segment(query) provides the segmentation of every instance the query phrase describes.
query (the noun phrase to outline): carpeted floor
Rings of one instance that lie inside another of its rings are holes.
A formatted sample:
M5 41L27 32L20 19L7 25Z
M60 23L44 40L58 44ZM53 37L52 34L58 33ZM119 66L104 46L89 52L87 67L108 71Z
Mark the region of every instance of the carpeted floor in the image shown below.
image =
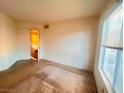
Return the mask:
M94 82L93 78L89 77L89 75L86 75L74 73L73 72L59 67L54 65L46 65L41 69L39 69L31 75L27 77L24 78L26 79L23 79L17 84L9 88L1 90L1 92L0 93L97 93L96 90L95 82Z

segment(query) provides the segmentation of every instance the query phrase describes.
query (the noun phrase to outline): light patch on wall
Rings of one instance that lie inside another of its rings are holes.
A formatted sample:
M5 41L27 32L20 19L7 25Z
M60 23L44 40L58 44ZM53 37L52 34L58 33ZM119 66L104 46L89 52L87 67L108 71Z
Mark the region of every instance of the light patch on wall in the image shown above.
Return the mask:
M68 65L74 67L91 71L93 71L94 59L95 50L96 44L97 27L98 25L98 18L92 18L90 19L83 19L67 21L52 23L51 22L49 31L44 31L43 34L43 53L44 59L50 60L54 62L56 62L62 64Z

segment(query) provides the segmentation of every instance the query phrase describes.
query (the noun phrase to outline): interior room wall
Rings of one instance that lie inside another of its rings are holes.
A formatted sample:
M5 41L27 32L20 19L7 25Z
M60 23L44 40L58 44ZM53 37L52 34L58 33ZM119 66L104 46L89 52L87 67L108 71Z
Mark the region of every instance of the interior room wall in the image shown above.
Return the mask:
M18 38L18 33L16 29L16 25L14 20L6 15L2 13L0 13L0 71L3 70L7 69L11 66L17 61L19 57L18 56L18 41L17 36Z
M71 20L67 21L59 22L50 23L49 25L49 29L47 30L43 30L43 58L55 62L62 64L68 65L74 67L91 71L93 71L94 65L96 47L97 33L98 27L99 17L97 17L93 18L79 19Z
M43 44L42 40L43 42L42 37L43 33L42 32L42 25L38 23L32 22L17 22L17 27L19 34L18 38L19 40L19 58L20 60L29 59L31 58L31 54L29 53L31 53L30 48L30 29L35 28L39 29L40 31L40 42L39 49L40 47L39 51L40 50L39 52L40 54L39 55L41 60L43 57L43 53L42 48Z
M95 61L94 70L94 74L97 86L98 92L98 93L114 93L110 90L112 90L108 85L103 82L105 81L103 75L102 77L98 67L99 63L100 48L101 44L100 46L102 35L102 33L103 23L106 17L109 16L110 12L115 8L116 4L117 4L115 0L110 0L108 3L108 4L104 10L101 16L99 24L98 36L97 43L97 49ZM103 91L104 89L104 92Z
M6 69L16 62L18 60L29 59L30 57L30 36L29 30L32 28L37 28L41 30L40 33L40 59L45 59L49 60L62 64L68 65L74 67L91 71L93 71L94 60L94 56L96 49L96 40L97 32L99 17L94 18L78 19L65 21L50 23L49 25L50 27L48 31L47 30L43 30L43 24L28 22L15 22L15 21L4 14L0 13L0 26L1 30L0 30L2 34L1 35L1 42L2 42L0 50L0 68L1 70Z
M49 24L49 28L48 30L44 30L43 28L43 24L32 23L28 22L18 22L17 25L18 30L19 34L19 56L20 60L23 59L29 59L30 57L30 44L29 29L34 28L36 28L41 29L40 34L40 59L44 59L48 60L62 64L68 65L74 67L91 71L93 71L93 69L96 47L96 40L99 17L94 17L96 18L77 19L65 21L58 22L54 22Z

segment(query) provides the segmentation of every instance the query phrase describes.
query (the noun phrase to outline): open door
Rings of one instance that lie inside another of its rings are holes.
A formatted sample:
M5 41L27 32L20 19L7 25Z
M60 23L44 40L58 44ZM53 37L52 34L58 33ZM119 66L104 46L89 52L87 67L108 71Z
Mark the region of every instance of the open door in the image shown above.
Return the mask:
M37 29L31 29L30 32L30 40L31 54L31 59L38 61L39 59L39 32L41 32Z

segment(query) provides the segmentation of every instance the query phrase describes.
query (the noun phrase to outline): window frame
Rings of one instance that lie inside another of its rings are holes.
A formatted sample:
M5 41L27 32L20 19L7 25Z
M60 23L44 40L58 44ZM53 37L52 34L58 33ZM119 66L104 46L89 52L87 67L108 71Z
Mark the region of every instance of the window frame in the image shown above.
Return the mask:
M101 36L102 36L100 50L100 55L98 68L99 68L101 74L101 70L107 80L112 89L113 92L115 93L114 87L115 87L116 82L117 78L117 74L120 63L121 63L120 60L121 54L122 56L123 54L123 48L116 47L118 48L113 47L105 46L101 44L107 39L105 39L105 35L107 35L108 28L108 20L111 16L112 15L116 13L117 13L120 8L122 5L119 5L119 9L118 8L118 7L112 11L112 14L107 17L109 18L106 18L103 22L103 29L102 27L103 30ZM104 48L116 49L117 51L117 56L115 69L114 74L112 85L106 74L104 70L103 71L104 63L106 49ZM123 35L123 21L122 19L121 26L122 24L120 35L120 43L121 41L121 40L123 37L122 33ZM105 31L106 29L107 31ZM121 53L122 51L122 54Z

